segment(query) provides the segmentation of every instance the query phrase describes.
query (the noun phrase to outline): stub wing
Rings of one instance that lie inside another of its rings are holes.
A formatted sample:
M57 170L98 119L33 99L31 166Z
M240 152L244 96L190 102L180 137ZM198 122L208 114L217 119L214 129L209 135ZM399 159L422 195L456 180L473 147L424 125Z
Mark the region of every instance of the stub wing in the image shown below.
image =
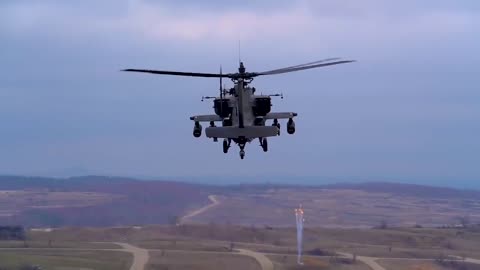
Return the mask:
M201 115L191 116L190 119L196 122L204 122L217 121L222 121L222 118L220 116L211 114L213 115Z
M259 138L273 137L278 135L278 127L274 126L247 126L243 128L228 126L230 127L206 127L205 132L206 136L210 138L230 138L234 139L235 138L244 137L248 139Z
M269 113L263 118L266 119L288 119L293 118L297 116L297 113L293 112L271 112L273 113Z

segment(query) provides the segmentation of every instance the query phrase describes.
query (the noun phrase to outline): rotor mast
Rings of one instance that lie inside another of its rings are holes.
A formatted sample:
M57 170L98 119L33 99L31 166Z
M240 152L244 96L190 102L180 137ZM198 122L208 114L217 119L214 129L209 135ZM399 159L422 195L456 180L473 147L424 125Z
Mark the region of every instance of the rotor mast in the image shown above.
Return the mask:
M238 79L237 80L237 86L238 106L238 110L239 128L244 128L244 105L243 107L244 100L243 102L244 94L244 78L241 76L244 75L246 70L244 66L243 62L240 62L240 65L238 70L240 75Z

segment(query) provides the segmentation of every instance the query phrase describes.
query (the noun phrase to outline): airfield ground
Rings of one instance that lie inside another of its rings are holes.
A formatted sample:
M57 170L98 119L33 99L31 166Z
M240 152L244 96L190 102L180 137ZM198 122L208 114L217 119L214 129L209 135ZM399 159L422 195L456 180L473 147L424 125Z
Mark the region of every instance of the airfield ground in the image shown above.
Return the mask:
M4 249L0 250L0 269L22 269L22 267L37 265L44 269L72 270L89 269L120 270L128 270L132 262L133 255L120 251L96 250L73 250L61 249L39 248L37 249L24 249L20 250Z
M182 201L184 205L177 204L178 196L172 194L168 210L158 213L158 219L150 219L153 224L172 213L182 213L182 217L169 220L170 225L111 227L86 227L83 223L104 213L114 215L100 221L121 223L130 220L123 217L145 210L145 202L152 209L158 209L158 197L151 194L148 201L141 195L78 191L71 191L81 199L70 198L62 193L51 195L49 191L35 193L39 202L46 198L45 206L53 212L35 209L34 215L57 220L69 220L74 216L81 221L77 227L38 228L28 231L26 241L0 241L0 270L12 270L21 269L22 265L41 265L43 270L90 270L94 269L147 270L225 269L278 270L340 269L349 270L480 270L480 226L474 225L480 216L480 202L476 193L446 189L433 189L424 187L369 185L366 192L365 186L322 189L278 187L240 187L218 193L192 192L188 186L181 186L192 200ZM304 265L296 264L296 229L292 227L293 207L301 202L308 211L307 226L304 231ZM24 193L7 192L0 199L14 206L18 202L23 206L16 210L25 212L28 217L29 202ZM463 217L468 211L470 219L468 226L439 228L443 221L456 221L458 217ZM66 203L84 212L60 211L59 207ZM128 189L146 183L126 182L120 190ZM100 205L79 205L87 196ZM104 204L113 200L123 200L124 205L133 207L124 209L116 203ZM168 185L155 183L156 188L163 191ZM91 209L101 209L105 211L97 213ZM349 227L348 224L361 224L357 227ZM144 189L149 191L154 188L149 186Z
M422 228L352 229L306 228L305 233L305 264L301 266L296 264L295 232L294 228L255 228L230 225L211 224L203 225L158 226L111 228L62 228L49 231L33 231L29 233L27 241L0 241L0 269L18 269L23 264L42 265L42 269L63 270L107 269L148 270L222 269L281 270L311 269L378 270L433 270L480 269L480 261L475 259L480 257L480 231L476 229L426 229Z

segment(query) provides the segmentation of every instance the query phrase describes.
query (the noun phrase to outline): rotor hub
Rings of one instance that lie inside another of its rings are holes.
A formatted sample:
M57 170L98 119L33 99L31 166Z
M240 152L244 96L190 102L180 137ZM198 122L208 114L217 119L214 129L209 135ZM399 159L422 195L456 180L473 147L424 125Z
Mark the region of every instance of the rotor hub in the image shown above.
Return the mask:
M238 70L240 74L245 74L246 69L243 63L244 62L240 62L240 65Z

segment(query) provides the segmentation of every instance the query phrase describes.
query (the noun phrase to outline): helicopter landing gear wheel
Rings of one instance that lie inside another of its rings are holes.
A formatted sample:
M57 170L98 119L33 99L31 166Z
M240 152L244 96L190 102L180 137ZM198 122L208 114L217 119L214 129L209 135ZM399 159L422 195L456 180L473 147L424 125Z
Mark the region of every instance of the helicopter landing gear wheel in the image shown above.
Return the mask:
M267 138L266 138L261 139L260 137L260 145L265 153L266 152L268 151L268 143Z
M241 141L243 142L238 144L240 148L240 153L239 151L240 157L243 160L245 156L245 150L244 152L245 145L244 141Z
M280 124L278 121L278 119L274 119L272 126L276 126L278 129L277 136L280 136L281 125Z
M243 160L245 156L245 152L242 148L242 150L240 150L239 155L240 153L240 158Z
M268 142L266 138L264 138L262 144L263 151L266 152L268 151Z
M223 144L223 151L225 154L228 153L229 146L227 141L228 140L224 139Z

